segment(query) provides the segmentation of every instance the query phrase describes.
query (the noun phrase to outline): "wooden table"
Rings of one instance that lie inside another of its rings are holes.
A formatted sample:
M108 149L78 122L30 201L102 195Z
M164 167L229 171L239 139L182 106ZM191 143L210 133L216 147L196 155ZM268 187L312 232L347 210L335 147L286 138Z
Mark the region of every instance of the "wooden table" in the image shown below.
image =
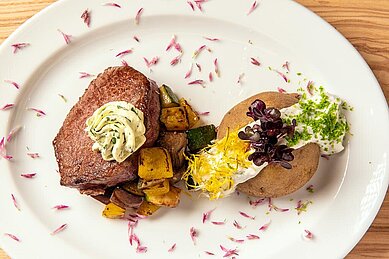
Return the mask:
M298 0L296 1L312 10L329 22L343 34L356 48L360 52L372 69L378 79L388 102L389 98L389 0ZM366 257L385 258L389 258L389 195L387 195L383 205L378 215L370 228L358 245L353 249L347 258L362 258ZM0 43L4 40L22 23L36 13L54 1L55 0L20 0L16 1L0 0ZM0 259L9 258L0 248Z

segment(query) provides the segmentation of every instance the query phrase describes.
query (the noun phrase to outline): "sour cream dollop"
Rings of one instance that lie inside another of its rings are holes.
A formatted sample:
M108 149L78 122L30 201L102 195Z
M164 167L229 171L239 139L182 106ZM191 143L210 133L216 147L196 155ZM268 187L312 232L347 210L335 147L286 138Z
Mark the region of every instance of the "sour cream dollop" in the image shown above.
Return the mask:
M95 111L92 116L87 119L85 131L89 134L88 135L94 142L92 150L101 152L102 158L107 161L113 161L122 162L142 146L146 140L145 134L146 130L144 123L144 117L143 112L138 109L130 103L123 101L108 102Z

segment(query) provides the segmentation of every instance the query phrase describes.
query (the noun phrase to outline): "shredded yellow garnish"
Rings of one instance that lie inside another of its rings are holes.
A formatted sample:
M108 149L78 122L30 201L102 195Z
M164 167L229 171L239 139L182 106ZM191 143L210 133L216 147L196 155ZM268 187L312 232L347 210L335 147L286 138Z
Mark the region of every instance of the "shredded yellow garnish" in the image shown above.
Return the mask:
M251 153L249 148L249 144L238 137L238 131L233 131L235 132L229 133L222 139L216 141L198 154L192 155L187 158L189 162L188 168L183 177L184 180L188 182L188 178L191 176L196 185L189 185L189 186L202 191L208 194L210 200L221 198L223 197L223 191L227 191L233 187L234 183L233 177L238 169L247 168L252 164L248 159L248 157Z

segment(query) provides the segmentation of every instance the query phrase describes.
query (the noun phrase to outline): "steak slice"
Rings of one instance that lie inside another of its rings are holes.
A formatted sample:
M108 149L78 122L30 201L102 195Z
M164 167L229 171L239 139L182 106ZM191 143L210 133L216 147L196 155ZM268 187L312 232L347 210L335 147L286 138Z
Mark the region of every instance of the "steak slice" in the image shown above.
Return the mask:
M104 189L122 182L132 180L137 177L137 170L138 152L134 153L127 159L121 163L114 161L104 161L100 153L92 150L93 142L84 130L86 126L85 121L92 115L96 109L109 102L116 101L125 101L132 104L144 113L146 132L146 141L142 147L152 146L156 140L159 134L159 120L160 110L159 91L156 83L131 67L128 66L108 68L90 83L89 87L68 114L59 132L53 142L56 157L58 164L61 177L61 185L80 189L81 193L92 195L104 194Z

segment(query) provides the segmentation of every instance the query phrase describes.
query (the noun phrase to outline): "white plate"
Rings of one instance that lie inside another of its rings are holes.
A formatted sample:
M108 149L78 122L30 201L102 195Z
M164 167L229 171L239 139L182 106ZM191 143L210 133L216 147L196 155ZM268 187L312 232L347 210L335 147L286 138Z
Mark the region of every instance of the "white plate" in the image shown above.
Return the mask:
M359 54L337 31L311 12L291 1L263 0L252 14L246 15L253 2L213 0L203 4L204 12L192 11L186 1L151 0L147 1L117 1L123 8L107 6L100 0L64 0L54 4L24 24L0 48L1 105L14 102L17 106L8 111L0 111L0 136L6 136L15 126L23 127L7 145L7 152L15 157L10 161L0 159L0 235L1 245L13 258L121 258L135 255L146 258L186 258L209 257L203 251L211 251L220 257L224 254L218 245L239 249L239 258L274 258L314 256L318 258L337 258L345 256L360 239L375 217L383 200L388 184L388 109L380 88L371 71ZM314 184L315 191L312 195L303 188L292 195L274 200L274 204L281 208L291 208L288 212L269 211L266 204L253 208L249 206L247 197L240 195L214 202L182 195L183 201L177 209L164 209L150 219L142 220L135 230L148 250L146 254L135 254L135 247L129 246L126 222L101 218L102 205L70 188L60 187L56 163L51 143L66 115L88 85L90 78L79 79L79 71L97 74L107 67L122 64L116 53L133 47L133 53L123 57L129 64L155 80L172 86L179 95L187 97L198 111L210 111L210 115L202 117L207 122L219 123L224 113L237 102L257 92L282 88L291 91L300 85L305 87L307 78L325 86L327 90L347 100L355 109L348 116L353 132L344 152L328 161L321 160L319 170L309 184ZM192 52L205 43L213 52L203 51L195 61L203 66L200 74L195 66L191 78L183 79L192 59ZM205 87L188 85L189 81L197 79L208 80L208 73L212 71L214 58L218 58L221 74ZM174 50L164 51L174 33L184 50L182 62L173 67L168 64L179 53ZM290 83L286 83L275 71L269 71L268 66L285 72L281 66L286 61L290 61ZM202 223L202 213L216 207L211 220L227 222L222 226L214 225L210 222ZM297 200L313 200L307 212L297 215L295 208ZM91 28L87 28L79 16L88 7L91 11L92 19ZM226 237L243 238L248 234L260 235L260 240L247 240L242 244L232 242ZM150 70L146 68L143 57L150 58L160 55L160 62ZM13 54L11 44L28 41L29 46ZM190 238L189 230L193 226L200 232L195 246ZM48 116L37 117L34 112L25 110L31 107L43 109ZM57 29L74 36L67 46ZM135 14L140 7L144 7L139 26L134 23ZM68 228L54 236L49 234L65 222ZM70 205L70 210L53 211L52 207L59 204ZM316 237L312 240L303 239L305 229L312 231ZM41 157L34 159L27 157L27 146L31 152L38 152ZM19 174L37 172L35 179L24 179ZM256 216L255 221L242 217L238 210ZM250 57L258 58L262 64L259 68L250 63ZM271 226L264 232L259 231L259 227L271 220ZM232 225L234 220L245 226L244 230L237 230ZM11 233L20 238L22 242L17 242L2 233ZM15 81L21 86L18 90L3 80ZM11 199L11 193L16 198L21 210L15 208ZM220 42L207 41L203 36L221 38ZM245 73L242 85L235 83L241 73ZM167 251L175 242L176 250L171 253ZM59 93L67 97L67 104L60 98ZM134 34L140 38L140 44L133 39Z

